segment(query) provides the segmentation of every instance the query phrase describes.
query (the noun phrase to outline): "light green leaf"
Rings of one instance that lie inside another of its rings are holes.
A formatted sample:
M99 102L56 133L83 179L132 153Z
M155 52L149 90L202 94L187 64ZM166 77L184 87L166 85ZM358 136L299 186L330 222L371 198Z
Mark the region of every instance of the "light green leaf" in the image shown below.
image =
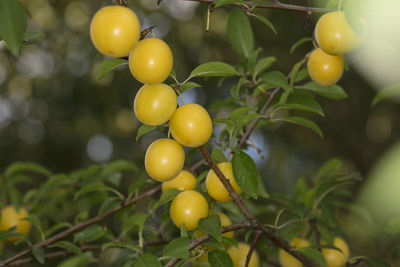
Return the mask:
M164 247L163 254L164 257L170 257L181 258L185 259L190 258L190 254L188 248L189 245L191 241L187 238L182 238L182 237L173 240Z
M253 13L250 15L258 19L262 22L268 27L276 34L277 34L277 32L274 26L271 22L270 20L265 17L261 15L253 14Z
M315 178L315 180L319 180L319 179L331 176L337 173L341 167L342 165L342 161L336 158L334 158L324 163L319 169L317 174Z
M83 230L74 235L74 242L89 242L97 240L103 236L105 232L103 227L102 227L98 225L91 225L93 226L89 226Z
M159 207L164 204L168 202L173 200L181 191L174 188L172 188L162 193L159 200L152 206L151 210L154 211Z
M302 38L294 43L291 48L290 51L291 54L301 45L307 42L312 42L312 38L308 37L303 37L305 38Z
M27 24L26 14L24 10L19 1L15 0L0 0L0 35L6 43L11 52L16 56L19 54Z
M254 38L252 28L249 21L248 17L239 9L235 9L229 14L227 24L227 29L228 37L234 49L240 54L246 57L249 56L254 47Z
M398 217L393 219L392 219L388 221L384 227L384 230L386 233L394 235L400 233L400 217Z
M137 252L141 252L141 248L138 245L134 244L127 244L115 242L106 242L108 243L103 243L101 248L104 252L106 249L114 247L125 248L131 249L133 251Z
M299 71L303 65L303 61L300 61L296 63L293 67L290 74L290 87L293 87L295 81L297 77L297 75Z
M373 107L380 102L389 98L392 98L400 96L400 83L396 83L398 84L392 84L380 90L379 91L374 98L371 104L372 108Z
M41 32L25 32L24 36L23 37L23 46L27 46L35 44L42 40L45 36L45 34Z
M135 259L132 266L135 267L160 267L162 266L157 257L152 254L148 253L143 253L145 254L139 255L139 257Z
M101 173L102 176L104 177L113 173L125 171L130 171L134 172L138 171L138 168L136 164L130 161L126 160L115 160L105 165Z
M40 233L42 236L43 238L44 236L44 234L42 230L41 224L39 219L38 216L34 215L30 215L29 217L24 218L24 220L26 220L30 222Z
M49 246L50 248L55 247L63 248L64 249L74 254L78 255L82 253L81 249L74 244L68 241L59 241Z
M284 118L280 119L276 119L285 121L305 127L310 129L317 133L321 138L323 138L323 134L321 129L313 122L307 119L300 117L295 117L293 116Z
M282 72L276 71L272 71L261 75L261 77L262 81L266 82L266 83L281 87L282 88L287 92L291 92L292 90L285 76Z
M338 85L327 86L323 86L318 84L314 82L309 82L301 86L295 86L295 88L313 91L314 92L322 96L332 99L343 99L348 97L347 93L343 90L343 88Z
M69 258L57 266L60 267L85 267L89 265L93 260L94 259L93 256L92 252L86 252L79 255Z
M223 62L208 62L197 66L192 72L191 71L190 78L197 77L208 77L217 76L221 77L230 76L238 76L239 74L233 67Z
M211 266L212 267L234 267L233 262L231 258L228 253L222 250L215 250L208 253L208 260Z
M51 172L46 168L37 164L29 162L16 162L9 166L5 171L5 176L9 177L18 173L25 172L29 172L41 174L45 176L50 176Z
M74 201L75 201L80 197L89 193L97 191L108 191L113 193L120 197L122 199L123 197L116 189L109 187L105 185L101 182L95 182L97 183L92 183L85 186L78 191L74 196Z
M97 80L101 79L103 76L112 70L119 66L126 64L128 64L128 61L124 59L115 58L113 59L107 59L102 62L99 67L97 73L97 77L96 75Z
M267 57L261 58L261 59L257 61L256 66L255 64L253 75L256 77L261 73L271 66L276 60L276 58L271 56L272 57Z
M143 124L144 125L142 125L138 128L136 137L136 141L138 141L139 138L143 135L157 128L156 126L151 126Z
M216 0L215 3L215 8L217 8L225 5L234 4L244 4L244 0Z
M312 94L307 92L301 92L297 91L290 95L289 96L286 103L282 104L278 104L274 109L273 112L276 112L283 109L291 109L304 111L311 112L324 116L325 115L319 103L314 99Z
M251 157L243 152L238 153L234 153L232 160L233 173L236 181L239 186L243 191L249 195L254 198L258 198L258 194L259 180L260 180L257 168L255 163Z
M42 264L46 263L45 262L45 256L43 248L41 247L34 246L32 249L32 254L37 261Z
M198 87L202 87L203 86L199 84L194 82L188 82L184 84L179 88L181 89L179 89L181 93L182 93L190 89Z
M319 264L317 265L321 267L326 267L326 262L324 257L322 253L316 249L311 247L305 247L301 248L298 248L297 250L304 254L306 257L311 259L315 262Z
M199 229L204 232L211 235L216 241L220 242L222 241L222 237L221 232L222 231L220 219L218 215L212 215L207 218L203 218L199 220Z
M222 162L226 162L227 160L225 155L222 150L218 148L214 148L212 151L211 156L214 161L214 162L218 163Z

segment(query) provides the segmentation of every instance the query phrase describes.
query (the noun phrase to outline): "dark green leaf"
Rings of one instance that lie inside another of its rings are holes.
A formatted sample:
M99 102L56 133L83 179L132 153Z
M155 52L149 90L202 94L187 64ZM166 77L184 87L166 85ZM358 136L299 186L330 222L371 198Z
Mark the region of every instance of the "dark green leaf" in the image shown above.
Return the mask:
M25 172L29 172L41 174L45 176L50 176L51 172L46 168L37 164L29 162L16 162L9 166L5 171L5 176L9 177L18 173Z
M234 267L233 262L229 254L224 251L220 250L215 250L208 253L208 260L211 266L212 267Z
M243 152L235 153L232 159L233 173L236 181L239 186L242 190L253 198L257 198L258 194L259 180L259 176L257 168L255 163L251 157Z
M380 259L373 257L367 257L367 259L371 265L368 266L375 267L391 267L391 265L384 261Z
M240 54L246 57L249 56L254 47L254 38L253 33L248 17L239 9L234 9L229 15L227 23L227 29L228 37L234 49Z
M98 215L104 214L106 212L116 207L121 204L121 199L116 197L108 197L101 205L98 212Z
M93 260L94 259L93 256L92 252L86 252L79 255L69 258L61 263L56 267L85 267L89 265Z
M16 232L12 232L15 231L16 227L14 227L9 229L7 230L9 231L0 231L0 241L1 241L9 237L24 237L24 235Z
M164 247L163 254L164 257L170 257L181 258L185 259L190 258L190 254L188 248L188 247L190 243L190 239L186 238L177 238L169 243Z
M214 76L219 77L234 76L238 76L239 74L233 67L223 62L208 62L198 66L191 72L190 76L191 78L196 77L210 77Z
M261 73L270 67L276 60L276 58L274 57L264 57L257 61L256 66L255 64L253 75L256 77Z
M97 183L92 183L87 185L82 188L76 193L75 192L74 199L75 201L80 197L87 194L92 192L103 191L108 191L112 192L121 198L122 198L122 196L116 189L106 186L101 182L95 182Z
M154 212L157 208L166 203L173 200L181 191L174 188L172 188L162 193L160 199L156 202L152 208L152 209Z
M68 241L59 241L49 246L50 248L55 247L63 248L64 249L74 254L78 255L82 253L81 249L74 244Z
M210 234L213 238L219 242L223 241L222 240L222 238L221 231L222 231L220 219L218 215L212 215L207 218L203 218L199 220L199 229L205 233Z
M71 227L71 224L64 222L60 222L62 223L59 223L46 230L45 235L45 237L47 237L60 230L60 229L67 228Z
M162 266L157 257L149 253L145 253L136 258L132 266L135 267L160 267Z
M141 249L138 245L134 244L129 244L114 242L110 242L106 243L103 243L101 249L104 251L109 248L115 247L126 248L133 250L131 251L140 252L141 250Z
M35 44L42 40L45 36L45 34L40 32L25 32L24 36L23 37L23 46L26 46Z
M98 69L96 78L99 80L100 79L106 74L114 69L119 66L126 64L128 64L128 61L124 59L115 58L113 59L107 59L103 61L100 65Z
M43 248L41 247L34 246L32 249L32 254L37 261L42 264L46 263L45 262L45 256Z
M386 233L394 235L400 233L400 217L398 217L393 219L392 219L387 222L384 228L384 230Z
M244 0L216 0L215 3L215 8L222 7L220 6L231 4L237 3L242 4L244 4Z
M293 117L288 117L280 119L276 119L279 120L281 120L302 126L310 129L317 133L321 138L323 138L323 134L321 129L313 122L307 119L300 117L295 117L291 116Z
M105 232L103 227L102 227L98 225L91 225L93 226L89 226L83 230L74 235L74 242L89 242L97 240L103 236Z
M293 87L295 81L297 77L297 75L300 69L304 64L304 62L302 61L298 62L293 66L293 67L290 74L290 87Z
M274 26L271 22L270 20L265 17L261 15L253 14L253 13L250 15L258 19L262 22L276 34L277 34L277 32Z
M225 244L229 246L231 246L238 247L238 243L235 239L226 237L223 237L223 244Z
M211 156L214 161L214 162L218 163L222 162L226 162L227 160L225 155L222 150L218 148L214 148L212 151Z
M295 86L295 88L303 89L312 91L322 96L332 99L343 99L348 97L347 93L338 85L327 86L323 86L318 84L314 82L309 82L301 86Z
M385 99L396 97L400 95L400 83L396 84L393 84L386 87L380 90L379 91L374 98L371 104L372 108L373 107L377 104L383 100L387 100Z
M290 53L292 53L301 45L307 42L312 42L312 38L308 37L303 37L305 38L302 38L294 43L291 48L290 51Z
M266 73L262 75L261 74L261 79L265 82L269 84L270 84L281 87L282 88L286 91L289 92L293 91L292 90L285 76L282 72L277 71L273 71L271 72Z
M304 248L300 248L296 249L298 250L302 253L308 258L312 259L314 262L318 263L318 266L322 267L326 267L326 262L324 257L322 253L316 249L311 247L302 247Z
M19 52L22 45L22 41L26 30L27 23L26 14L24 10L19 1L15 0L0 0L0 35L5 42L12 53L17 56Z
M35 215L31 215L28 217L24 218L24 220L26 220L30 222L41 234L42 235L44 235L39 218Z
M138 128L136 137L136 141L138 141L139 138L143 135L157 128L156 126L151 126L143 124L144 125L142 125Z
M203 86L199 84L194 82L187 82L181 86L179 90L180 90L181 94L182 93L188 90L194 88L201 87Z

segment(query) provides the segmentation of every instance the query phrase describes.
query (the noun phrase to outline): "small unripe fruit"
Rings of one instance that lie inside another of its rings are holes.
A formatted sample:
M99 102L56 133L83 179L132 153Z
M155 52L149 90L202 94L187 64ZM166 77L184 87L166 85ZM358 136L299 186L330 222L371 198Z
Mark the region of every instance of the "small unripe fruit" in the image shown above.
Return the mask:
M344 61L342 56L333 56L326 53L319 48L318 48L313 51L308 59L307 64L307 68L310 76L313 81L321 85L325 86L329 86L334 84L338 82L343 74L344 68Z
M209 195L214 199L221 202L227 202L232 200L227 190L214 171L210 169L207 175L206 180L206 188ZM232 187L237 194L241 194L242 192L241 188L237 184L233 174L232 164L229 162L222 162L217 164L218 167L224 175L229 181Z

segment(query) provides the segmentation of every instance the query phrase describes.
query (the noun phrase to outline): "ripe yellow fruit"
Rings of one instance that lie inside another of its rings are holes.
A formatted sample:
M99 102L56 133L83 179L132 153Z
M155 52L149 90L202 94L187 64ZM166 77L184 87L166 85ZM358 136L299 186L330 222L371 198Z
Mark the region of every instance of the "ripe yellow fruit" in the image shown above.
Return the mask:
M31 224L29 221L25 220L20 220L29 216L29 214L25 208L21 207L18 210L14 207L10 205L5 207L4 207L1 212L0 225L0 231L5 231L11 228L12 227L16 226L16 228L15 232L20 233L26 236L29 234L31 228ZM13 243L21 239L21 237L9 237L5 240L8 242Z
M169 86L165 84L162 83L158 84L149 84L143 85L137 93L134 102L134 109L137 119L144 124L154 126L158 126L166 122L171 118L175 111L177 107L177 97L173 89Z
M218 177L212 169L210 169L207 175L206 180L206 188L209 195L214 199L221 202L227 202L232 200L227 190ZM242 192L241 188L237 184L233 174L232 164L229 162L222 162L217 164L218 167L224 175L229 181L231 185L236 192L236 193L241 194Z
M282 267L301 267L303 266L301 262L291 255L282 249L280 249L279 252L279 260ZM307 240L302 238L296 237L294 237L291 243L291 245L295 247L296 249L311 246L311 243Z
M137 43L129 55L129 67L132 74L136 79L142 83L146 84L161 83L168 77L171 72L173 64L173 58L172 53L169 47L165 42L160 39L154 38L147 38Z
M196 181L196 177L190 172L186 170L182 170L178 175L171 180L167 181L168 182L163 182L162 187L162 192L164 192L168 190L168 189L175 188L179 190L185 190L194 189L195 187Z
M250 247L248 244L244 243L238 243L238 249L234 246L230 247L227 251L227 252L230 256L231 257L234 264L234 267L244 267L246 262L246 258ZM259 257L256 251L254 250L251 256L250 261L248 266L251 267L258 267L259 265Z
M207 201L204 196L200 193L196 191L192 190L187 190L178 194L173 200L171 204L170 211L170 215L172 220L179 229L183 223L187 230L195 230L198 226L198 221L202 218L207 217L209 211L209 207Z
M349 258L350 254L348 245L347 244L343 239L339 237L335 237L333 241L333 246L341 250L342 252L339 251L334 249L324 248L321 251L326 261L327 265L327 267L344 267Z
M326 53L319 48L318 48L313 51L308 59L307 64L307 68L310 76L313 81L321 85L326 86L332 85L338 82L342 75L344 70L344 61L342 56L333 56Z
M164 182L173 179L182 169L184 165L185 158L185 154L183 149L181 145L175 141L171 139L163 138L164 139L159 139L153 142L148 148L145 155L145 168L150 177L157 181Z
M319 19L316 25L315 30L315 38L320 48L321 48L327 53L333 55L339 55L344 54L354 49L359 43L359 38L347 21L345 15L344 11L334 11L325 14Z
M204 145L208 141L211 136L213 128L211 119L208 113L201 105L192 103L194 104L186 104L179 107L171 118L169 124L171 133L175 140L176 140L181 144L188 147L198 147Z
M139 39L140 35L140 23L135 13L127 7L119 6L107 6L99 10L94 16L90 25L90 36L94 45L99 52L107 56L114 57L124 57L128 55Z

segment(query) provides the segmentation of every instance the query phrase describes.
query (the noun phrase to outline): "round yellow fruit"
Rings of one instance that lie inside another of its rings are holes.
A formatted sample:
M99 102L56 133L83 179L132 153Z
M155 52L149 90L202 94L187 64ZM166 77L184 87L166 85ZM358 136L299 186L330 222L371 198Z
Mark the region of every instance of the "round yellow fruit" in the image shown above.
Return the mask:
M204 145L210 139L212 132L213 128L211 119L208 113L201 105L192 103L194 104L186 104L179 107L171 118L169 124L171 133L175 140L176 140L181 144L188 147L198 147Z
M172 179L179 174L182 169L184 165L185 158L185 154L183 149L181 145L175 141L171 139L163 138L164 139L159 139L153 142L148 148L145 155L145 168L150 177L159 182L164 182Z
M177 107L177 97L173 89L169 86L165 84L161 83L159 84L149 84L143 85L137 93L134 102L134 108L135 114L138 120L144 124L154 126L158 126L166 122L171 118L175 111Z
M31 227L31 223L26 220L21 220L29 216L29 214L25 208L21 207L18 210L14 207L9 205L9 206L4 207L1 212L0 225L0 231L5 231L15 226L16 226L16 228L15 232L22 234L26 236L29 234ZM5 240L8 242L13 243L19 240L22 237L18 237L17 236L13 237L9 237Z
M107 6L99 10L94 16L90 25L90 36L94 45L99 52L107 56L114 57L123 57L128 56L131 51L139 39L140 35L140 23L135 13L127 7L119 6Z
M182 170L178 175L171 180L167 181L168 182L163 182L162 187L162 192L164 192L168 190L169 189L174 188L180 190L185 190L194 189L195 187L196 181L196 177L190 172L186 170Z
M227 251L227 252L230 256L232 259L234 266L235 267L244 267L246 262L246 258L249 251L250 247L248 244L244 243L238 243L238 248L234 247L236 246L231 246ZM259 257L256 251L254 250L251 256L250 261L248 266L251 267L258 267L259 265Z
M311 54L308 59L307 64L307 68L310 76L313 81L321 85L326 86L332 85L338 82L342 75L344 70L344 61L342 56L333 56L326 53L319 48L316 48Z
M279 252L279 260L282 267L301 267L303 266L301 262L293 256L288 253L282 249L280 249ZM311 246L311 243L307 240L302 238L296 237L294 237L291 243L291 245L295 247L296 249Z
M334 11L325 14L319 19L316 25L315 30L315 38L320 48L321 48L327 53L333 55L341 55L346 53L352 50L357 46L359 42L359 38L347 21L345 15L343 11Z
M207 201L204 196L200 193L196 191L192 190L187 190L178 194L173 200L171 204L170 211L170 215L172 220L175 225L179 228L184 224L186 229L190 231L196 229L198 226L198 221L202 218L207 217L209 211L209 207Z
M327 267L344 267L349 258L350 254L348 245L347 244L343 239L339 237L335 237L333 241L333 246L341 250L341 252L335 249L323 248L321 251L326 261L327 265Z
M139 82L146 84L162 83L168 77L171 72L173 64L173 58L172 53L169 47L165 42L160 39L154 38L149 38L138 42L135 46L131 52L129 56L129 67L132 74Z
M207 175L206 180L206 188L209 195L214 199L221 202L227 202L232 200L227 190L218 177L212 169L210 169ZM217 164L218 167L224 175L229 181L231 185L236 192L236 193L241 194L242 192L241 188L237 184L233 174L232 165L230 162L222 162Z

